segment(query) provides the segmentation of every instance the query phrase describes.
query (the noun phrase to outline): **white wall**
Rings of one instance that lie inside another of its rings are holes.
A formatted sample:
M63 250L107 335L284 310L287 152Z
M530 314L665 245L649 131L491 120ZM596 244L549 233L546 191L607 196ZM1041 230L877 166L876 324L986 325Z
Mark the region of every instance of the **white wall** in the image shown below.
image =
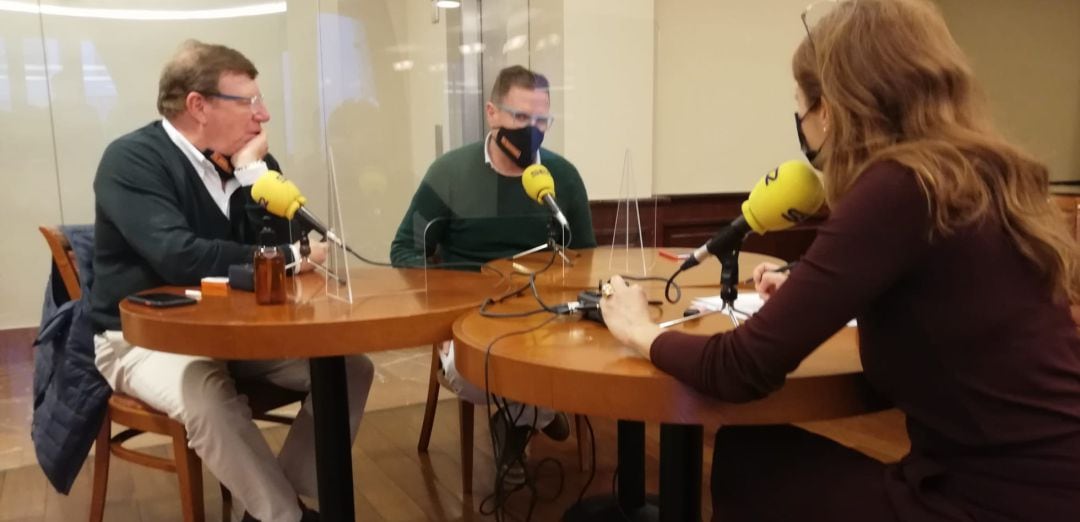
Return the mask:
M656 1L656 72L655 193L660 194L746 192L763 173L784 159L801 157L794 128L794 83L790 71L790 56L805 33L798 16L808 3L804 0L761 0L753 2L719 2L712 0ZM1080 179L1080 30L1080 2L1073 0L937 0L955 38L971 59L1002 131L1048 164L1054 179Z
M791 76L790 57L805 33L799 16L807 2L803 0L770 0L727 2L709 0L656 1L656 94L655 171L654 192L660 194L747 192L763 174L785 160L800 157L793 116L795 83Z
M630 196L647 197L653 193L653 119L654 67L653 63L654 0L592 0L587 2L566 0L564 4L564 116L565 156L573 162L582 175L591 199L613 199L621 197L620 190L626 150L631 154L635 187Z
M938 0L953 35L972 60L977 76L988 95L996 121L1004 133L1048 164L1053 179L1080 179L1080 0L981 0L976 3L969 0Z

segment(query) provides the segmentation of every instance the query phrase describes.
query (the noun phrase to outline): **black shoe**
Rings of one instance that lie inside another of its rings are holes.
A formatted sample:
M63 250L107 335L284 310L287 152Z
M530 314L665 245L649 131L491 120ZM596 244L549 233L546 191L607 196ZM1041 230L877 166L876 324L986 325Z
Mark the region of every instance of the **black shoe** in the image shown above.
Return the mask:
M567 416L561 412L557 412L553 420L546 425L541 430L546 436L555 441L564 441L568 439L570 435L570 428Z
M301 522L319 522L320 516L318 512L307 507L301 504L302 514Z
M493 416L491 420L491 427L497 450L497 464L500 469L506 469L519 460L523 460L525 448L532 428L528 426L511 426L505 410L499 409Z

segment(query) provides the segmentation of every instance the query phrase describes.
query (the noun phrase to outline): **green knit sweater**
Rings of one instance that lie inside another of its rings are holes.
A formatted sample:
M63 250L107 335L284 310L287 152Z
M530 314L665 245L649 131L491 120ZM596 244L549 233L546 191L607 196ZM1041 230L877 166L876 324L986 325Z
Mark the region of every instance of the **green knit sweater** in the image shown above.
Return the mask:
M506 257L547 242L551 215L548 209L529 199L522 186L521 178L500 175L485 162L484 145L482 141L446 153L431 165L402 220L391 246L391 261L396 266L423 266L425 258L437 253L443 263L483 262ZM555 153L540 149L541 162L551 172L556 188L556 199L570 224L569 247L577 249L596 247L586 189L573 164Z

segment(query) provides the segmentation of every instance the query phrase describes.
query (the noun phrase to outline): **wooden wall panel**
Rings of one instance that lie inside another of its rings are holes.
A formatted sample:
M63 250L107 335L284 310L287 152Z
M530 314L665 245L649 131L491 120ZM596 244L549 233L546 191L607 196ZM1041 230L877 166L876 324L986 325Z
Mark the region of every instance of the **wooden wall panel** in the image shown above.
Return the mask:
M719 230L740 215L742 203L748 194L707 194L702 195L668 196L639 200L638 205L641 221L642 234L646 239L646 244L652 246L650 238L656 237L656 246L685 247L697 247L703 244ZM788 260L794 260L801 256L813 241L817 227L825 216L821 214L791 229L767 234L763 236L751 235L744 244L744 250L772 255ZM591 201L594 230L600 245L611 244L618 208L618 201Z

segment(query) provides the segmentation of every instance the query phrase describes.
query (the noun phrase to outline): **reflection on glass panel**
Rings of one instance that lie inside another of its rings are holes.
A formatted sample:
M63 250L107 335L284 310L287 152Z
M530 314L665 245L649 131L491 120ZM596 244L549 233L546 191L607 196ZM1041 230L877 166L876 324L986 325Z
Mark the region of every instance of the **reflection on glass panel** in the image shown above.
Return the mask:
M115 85L106 66L98 54L92 41L84 40L80 43L82 60L82 74L84 98L85 103L97 110L100 121L106 120L110 111L115 108L117 93Z
M343 219L352 245L368 257L384 261L388 259L390 243L423 174L435 158L436 143L446 128L447 116L445 21L433 23L430 3L389 0L337 3L336 11L319 13L320 72L326 139L338 180Z
M330 222L328 152L332 152L340 191L341 213L350 244L370 258L386 260L391 242L421 181L439 155L457 147L476 144L485 134L482 98L500 67L521 63L547 75L552 82L551 111L560 121L545 138L545 146L562 154L577 166L590 189L618 186L618 160L626 149L651 136L651 110L641 110L633 121L613 115L651 106L651 80L640 77L651 70L652 44L633 47L626 43L651 42L652 0L633 0L633 12L620 1L600 0L594 9L561 0L511 0L495 2L466 2L456 10L435 11L430 0L287 1L221 0L108 0L40 3L24 0L18 13L9 12L13 2L0 2L0 109L15 113L3 123L35 133L33 143L20 143L20 162L7 161L11 171L48 173L33 179L44 183L37 192L54 194L52 201L63 204L64 220L73 223L93 220L92 179L106 144L156 119L157 85L162 66L186 38L228 45L247 55L260 71L258 82L273 119L266 125L272 152L309 200L309 209ZM633 150L641 165L652 165L651 155ZM642 29L626 32L624 12ZM519 194L519 183L500 189ZM616 16L618 23L601 25L608 16ZM465 120L472 124L472 133L464 134ZM605 88L586 88L602 79ZM606 51L587 52L602 43ZM490 187L469 194L478 198ZM640 183L649 186L648 172Z
M374 84L374 72L372 68L371 51L367 46L368 36L362 21L335 14L324 13L320 15L320 26L326 45L320 45L321 62L327 68L320 72L324 82L324 94L328 112L333 112L346 100L358 101L363 100L378 105L378 99Z
M40 27L46 42L50 79L47 91L51 96L59 187L65 218L74 223L93 221L92 180L103 151L110 142L159 118L156 108L158 82L164 64L187 38L227 45L246 55L259 71L259 83L273 120L265 127L270 137L270 150L282 163L289 164L284 135L289 119L284 117L283 54L288 45L285 4L238 0L225 3L206 0L186 2L112 1L81 2L79 6L41 6ZM26 93L29 103L40 103L42 92L33 91L29 80ZM41 53L41 38L32 40ZM27 58L27 71L34 62Z
M294 104L289 102L295 99L293 77L290 65L290 53L286 48L281 55L281 66L283 81L281 94L284 101L283 116L285 147L285 154L281 159L286 159L297 153L296 134L296 127L290 123L295 122L296 114Z
M0 329L36 325L40 317L40 308L33 304L41 302L43 285L48 275L48 252L36 229L39 224L61 223L57 193L46 77L57 70L46 70L40 27L36 15L0 11L0 137L0 169L9 197L0 209L0 220L8 225L5 234L5 243L20 246L9 250L0 261L0 285L7 297L0 305Z
M0 110L8 111L12 111L12 97L10 79L10 65L7 56L5 40L0 39Z
M59 49L58 42L54 39L46 39L44 43L45 57L41 55L42 41L25 37L22 42L23 46L24 64L27 101L29 105L37 107L48 107L49 100L47 80L59 72L62 68L59 62Z

